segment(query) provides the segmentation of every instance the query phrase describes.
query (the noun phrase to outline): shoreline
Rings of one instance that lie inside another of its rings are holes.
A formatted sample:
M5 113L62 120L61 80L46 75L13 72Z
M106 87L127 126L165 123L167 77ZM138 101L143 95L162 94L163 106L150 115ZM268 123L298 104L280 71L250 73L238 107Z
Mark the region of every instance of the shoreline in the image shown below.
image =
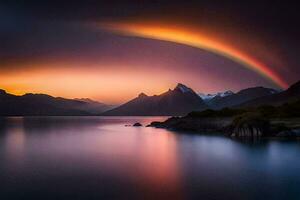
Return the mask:
M190 117L184 116L186 117L172 117L162 122L155 121L146 126L149 127L162 128L177 131L188 131L195 135L200 134L210 135L212 133L219 133L224 136L234 138L258 138L270 140L273 139L291 139L296 140L300 139L300 118L268 119L269 120L257 118L257 116L250 116L235 118L231 117L217 118L202 118Z

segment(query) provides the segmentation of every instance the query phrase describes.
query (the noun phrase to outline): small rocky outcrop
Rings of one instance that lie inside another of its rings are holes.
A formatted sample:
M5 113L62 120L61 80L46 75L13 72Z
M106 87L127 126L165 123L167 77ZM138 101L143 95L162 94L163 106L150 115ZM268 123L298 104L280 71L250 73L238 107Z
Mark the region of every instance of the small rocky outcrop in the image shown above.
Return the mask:
M163 123L163 122L154 121L152 122L145 127L149 127L162 128L165 128L164 124Z
M180 119L182 118L176 117L170 117L172 118L168 118L166 121L162 122L155 121L150 123L150 124L146 126L148 127L163 128L173 128L179 121L180 123Z
M137 122L133 124L134 127L138 127L142 126L142 124Z
M258 137L267 136L270 132L270 125L269 121L263 118L259 115L254 113L245 113L245 114L237 116L233 121L228 130L229 130L229 135L232 137Z

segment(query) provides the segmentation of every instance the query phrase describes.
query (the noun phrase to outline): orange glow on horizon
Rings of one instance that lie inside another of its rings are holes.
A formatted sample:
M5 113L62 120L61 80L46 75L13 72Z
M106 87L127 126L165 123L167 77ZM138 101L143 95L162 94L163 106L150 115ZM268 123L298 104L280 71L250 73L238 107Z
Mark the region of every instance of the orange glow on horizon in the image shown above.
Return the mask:
M71 67L54 68L52 65L47 65L42 68L34 67L27 71L16 71L1 73L0 76L0 88L6 90L6 92L16 95L22 95L26 93L42 93L51 95L56 97L73 98L89 98L112 104L117 104L126 102L129 99L135 98L140 92L144 92L149 95L159 94L166 91L167 88L174 85L168 80L168 73L160 72L167 82L161 83L161 76L151 77L151 79L145 79L144 72L142 71L132 70L128 67L124 69L119 69L117 74L115 70L91 68L89 70L75 69Z
M117 33L129 36L133 36L166 41L173 42L190 46L207 50L230 59L236 62L249 69L253 70L277 85L282 88L287 88L288 84L277 74L264 64L245 54L245 53L215 39L210 38L203 35L198 32L187 29L167 26L156 24L147 25L139 23L116 23L101 23L96 25L100 27Z
M140 50L135 43L134 48L129 48L131 57L127 58L121 54L124 58L118 59L118 55L111 54L106 58L107 52L111 53L108 49L101 58L101 53L93 50L91 52L93 56L86 58L83 56L78 58L79 53L73 54L58 53L53 57L49 56L41 57L37 56L32 59L16 60L0 63L0 89L3 89L10 93L17 95L22 95L26 93L42 93L57 97L72 98L89 98L110 104L120 104L136 97L139 93L143 92L149 95L155 95L160 94L175 86L179 82L186 84L198 92L212 93L226 89L237 91L243 87L255 87L257 83L249 78L242 83L239 79L231 78L232 71L229 78L224 76L216 70L205 70L211 65L203 62L203 67L200 59L197 63L189 62L182 62L185 58L184 56L176 61L174 56L181 52L174 52L168 47L172 56L168 54L160 56L145 53L139 58L135 53ZM190 26L169 26L165 23L160 25L153 23L149 24L144 23L97 23L92 25L106 30L121 35L145 38L171 42L202 49L215 54L220 55L242 65L251 70L242 70L238 73L249 75L251 77L257 78L257 74L261 75L258 80L261 85L266 84L265 78L276 85L282 88L288 87L288 85L275 71L256 59L255 59L239 49L248 49L241 46L245 43L255 49L259 49L259 42L251 46L251 41L243 41L240 46L236 44L232 45L228 45L229 38L225 39L225 36L221 35L209 34L206 29L200 29ZM201 73L195 73L197 66L201 71ZM275 55L270 52L271 57ZM268 49L264 48L263 52Z

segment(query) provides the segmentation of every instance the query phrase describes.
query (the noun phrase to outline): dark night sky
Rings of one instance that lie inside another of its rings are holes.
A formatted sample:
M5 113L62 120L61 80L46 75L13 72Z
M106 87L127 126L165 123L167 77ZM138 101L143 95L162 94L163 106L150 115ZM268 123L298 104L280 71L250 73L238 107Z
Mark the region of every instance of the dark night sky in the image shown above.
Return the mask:
M163 25L181 28L185 27L192 31L196 30L217 40L224 42L265 65L285 82L290 85L300 79L299 55L300 49L300 42L298 38L300 34L299 24L300 16L298 4L285 1L221 1L206 0L194 2L172 1L106 1L0 1L0 87L17 94L28 92L42 92L58 96L73 97L89 97L112 103L119 103L125 101L143 91L149 94L160 93L179 82L183 82L200 92L213 92L230 89L235 91L247 87L261 85L269 87L278 87L272 81L232 60L209 51L177 43L140 37L127 36L106 30L91 24L102 22L126 22L144 24L150 22L159 26Z

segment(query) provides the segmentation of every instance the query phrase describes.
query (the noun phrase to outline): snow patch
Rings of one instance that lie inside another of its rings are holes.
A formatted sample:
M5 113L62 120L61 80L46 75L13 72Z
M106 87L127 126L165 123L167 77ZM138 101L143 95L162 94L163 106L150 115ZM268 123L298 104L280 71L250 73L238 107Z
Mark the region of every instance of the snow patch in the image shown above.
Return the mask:
M220 97L224 97L234 94L232 91L226 91L224 92L220 92L212 94L210 94L198 93L198 94L202 99L206 101L210 100L215 97L219 96Z

